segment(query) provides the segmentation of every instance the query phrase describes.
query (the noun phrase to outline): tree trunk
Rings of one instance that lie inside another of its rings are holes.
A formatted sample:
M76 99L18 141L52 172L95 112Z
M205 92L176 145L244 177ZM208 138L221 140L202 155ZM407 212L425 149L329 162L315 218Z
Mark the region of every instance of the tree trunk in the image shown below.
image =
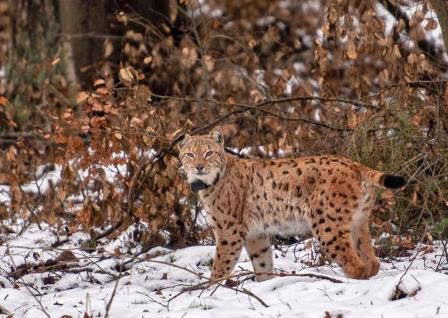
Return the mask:
M67 78L74 83L80 83L89 86L88 80L91 79L92 74L95 70L94 63L102 58L104 50L104 42L109 31L108 24L108 15L107 8L109 0L97 0L93 1L85 0L64 0L59 2L59 16L61 27L64 52L64 58L66 65Z
M445 50L448 54L448 0L430 0L431 5L436 13L442 33L445 49Z
M150 0L136 0L132 1L126 0L59 0L59 18L63 37L64 57L68 79L73 83L77 83L87 87L91 85L90 81L95 71L99 68L95 63L101 63L101 58L104 57L104 45L106 40L119 39L126 30L120 25L115 25L114 17L118 12L122 11L134 16L137 15L159 27L162 23L169 24L170 1ZM108 61L115 65L119 64L120 55L119 48L115 47L112 56L108 56ZM140 31L145 32L142 26ZM136 26L128 26L132 28Z

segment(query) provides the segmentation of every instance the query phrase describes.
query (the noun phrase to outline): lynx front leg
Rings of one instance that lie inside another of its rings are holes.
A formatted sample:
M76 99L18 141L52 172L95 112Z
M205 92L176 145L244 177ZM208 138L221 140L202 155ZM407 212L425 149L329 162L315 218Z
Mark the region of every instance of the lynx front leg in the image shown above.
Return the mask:
M214 259L211 280L216 280L230 275L238 259L241 252L243 241L241 235L237 234L232 234L224 232L215 231L216 247L216 253Z
M271 243L269 238L259 237L251 238L246 240L245 247L250 257L255 273L272 272L273 268L273 261L272 256ZM256 274L256 281L262 281L267 280L272 278L274 276L267 274Z

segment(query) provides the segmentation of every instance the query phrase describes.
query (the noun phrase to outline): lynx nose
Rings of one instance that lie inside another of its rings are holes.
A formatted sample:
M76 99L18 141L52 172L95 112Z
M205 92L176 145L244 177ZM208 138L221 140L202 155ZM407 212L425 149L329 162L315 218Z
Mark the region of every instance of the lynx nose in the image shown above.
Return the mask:
M204 165L197 165L196 168L197 171L202 171L204 169Z

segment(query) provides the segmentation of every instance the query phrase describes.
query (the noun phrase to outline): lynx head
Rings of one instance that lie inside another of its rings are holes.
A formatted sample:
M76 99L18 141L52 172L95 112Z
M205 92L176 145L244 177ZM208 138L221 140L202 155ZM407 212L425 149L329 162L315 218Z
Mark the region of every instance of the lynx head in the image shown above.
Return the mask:
M217 183L224 174L226 166L226 161L224 147L224 140L222 130L218 127L213 130L207 135L194 136L186 135L180 143L179 152L179 157L182 165L181 168L185 173L187 182L189 183L193 192L198 192L198 191L209 187Z

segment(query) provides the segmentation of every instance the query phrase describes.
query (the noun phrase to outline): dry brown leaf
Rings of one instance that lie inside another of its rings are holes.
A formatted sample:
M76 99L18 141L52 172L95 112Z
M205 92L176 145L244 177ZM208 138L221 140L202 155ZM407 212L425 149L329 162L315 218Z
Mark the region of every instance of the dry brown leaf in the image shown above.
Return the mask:
M425 245L423 246L418 249L419 253L426 254L435 252L434 251L434 247L431 245Z
M213 71L215 63L211 56L209 55L204 55L203 60L208 72L209 72Z
M398 59L401 58L401 55L399 47L396 43L393 48L393 56Z
M234 97L232 96L231 96L227 98L226 103L234 105L232 104L236 104L236 101Z
M359 124L359 122L357 114L353 112L349 112L347 116L347 126L352 129L356 128Z
M429 18L428 20L427 18L427 22L425 26L425 30L429 31L437 29L438 25L438 24L437 20L433 18Z
M55 258L56 263L57 262L68 263L78 262L78 258L74 255L72 251L68 250L65 250Z
M352 60L353 60L357 59L358 55L355 44L354 44L353 40L349 40L347 48L347 57Z
M418 59L417 57L414 53L410 53L412 54L409 54L407 58L407 62L412 65L413 64L417 63Z
M78 104L82 104L82 103L86 102L90 95L91 94L85 91L82 91L78 93L76 99L76 103Z
M151 63L152 61L152 56L148 56L146 57L145 57L143 61L145 65L146 64L147 65Z
M124 85L129 87L134 85L136 82L138 77L134 74L135 72L132 67L127 67L125 68L121 68L119 72L119 76L120 80Z

